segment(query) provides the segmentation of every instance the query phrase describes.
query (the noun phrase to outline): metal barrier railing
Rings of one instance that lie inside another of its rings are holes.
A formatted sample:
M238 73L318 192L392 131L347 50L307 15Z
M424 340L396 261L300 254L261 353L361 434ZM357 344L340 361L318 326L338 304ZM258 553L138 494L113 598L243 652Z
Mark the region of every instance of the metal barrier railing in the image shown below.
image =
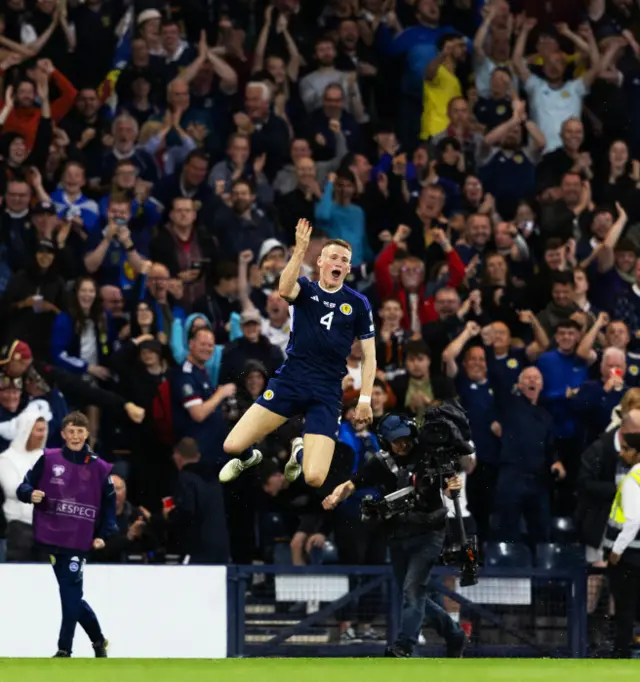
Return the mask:
M401 596L395 584L390 566L310 566L254 565L228 567L229 657L298 656L374 656L383 654L385 644L394 640L398 630ZM486 568L479 571L480 584L470 588L460 588L451 569L440 567L434 569L431 586L436 597L444 600L446 609L462 620L471 638L466 656L551 657L585 658L587 651L587 570L580 567L551 571L539 568L507 569ZM340 637L340 627L355 622L367 623L367 637L346 639ZM443 655L444 646L432 643L420 647L420 654L426 656ZM377 633L380 638L372 638L370 633Z

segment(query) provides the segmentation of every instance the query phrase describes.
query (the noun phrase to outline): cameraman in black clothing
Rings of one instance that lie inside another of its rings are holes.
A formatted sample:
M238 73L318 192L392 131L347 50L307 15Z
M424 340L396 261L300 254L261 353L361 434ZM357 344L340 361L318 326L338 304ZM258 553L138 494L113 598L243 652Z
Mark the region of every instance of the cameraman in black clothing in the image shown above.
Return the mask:
M359 489L379 486L384 495L403 490L417 482L415 505L410 510L383 520L383 529L387 532L393 569L398 584L403 592L400 631L395 643L387 648L385 655L389 657L411 657L424 617L446 641L448 657L461 657L467 642L464 632L441 607L428 597L431 570L438 561L442 551L445 537L445 519L447 512L442 502L441 489L449 498L452 491L460 490L462 483L460 476L450 476L442 485L440 476L421 476L425 461L424 449L419 446L416 427L407 417L390 415L380 423L379 434L383 445L388 451L382 451L368 462L347 481L336 487L323 503L324 509L333 509Z

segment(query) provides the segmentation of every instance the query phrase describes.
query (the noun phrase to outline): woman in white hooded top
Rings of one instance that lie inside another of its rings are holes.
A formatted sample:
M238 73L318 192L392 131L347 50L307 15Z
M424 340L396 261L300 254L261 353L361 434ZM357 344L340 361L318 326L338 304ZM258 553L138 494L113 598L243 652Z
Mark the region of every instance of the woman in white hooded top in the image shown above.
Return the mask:
M12 421L12 436L9 448L0 454L0 485L4 493L3 511L7 524L6 561L35 561L39 559L34 550L32 526L33 505L25 505L17 500L16 491L27 473L41 456L48 436L48 424L52 416L48 406L43 400L32 403Z

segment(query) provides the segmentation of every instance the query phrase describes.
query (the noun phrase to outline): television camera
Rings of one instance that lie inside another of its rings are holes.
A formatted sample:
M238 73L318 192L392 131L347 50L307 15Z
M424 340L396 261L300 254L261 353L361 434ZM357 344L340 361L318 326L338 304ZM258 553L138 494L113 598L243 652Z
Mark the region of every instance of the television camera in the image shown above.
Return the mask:
M417 451L418 456L409 475L403 474L398 469L400 489L376 501L371 495L362 499L361 512L363 520L387 521L420 508L422 499L426 496L436 480L440 481L455 476L464 470L465 459L475 452L470 442L470 428L464 409L454 400L429 408L419 423L405 417L387 415L378 426L378 436L383 449L390 453L392 442L400 438L410 438L413 443L412 452ZM445 552L446 562L457 557L461 570L461 586L477 585L477 552L475 540L467 537L461 512L458 491L450 491L455 511L454 523L457 527L458 542L453 552ZM426 524L445 521L447 512L445 507L429 513ZM389 453L383 456L391 458Z

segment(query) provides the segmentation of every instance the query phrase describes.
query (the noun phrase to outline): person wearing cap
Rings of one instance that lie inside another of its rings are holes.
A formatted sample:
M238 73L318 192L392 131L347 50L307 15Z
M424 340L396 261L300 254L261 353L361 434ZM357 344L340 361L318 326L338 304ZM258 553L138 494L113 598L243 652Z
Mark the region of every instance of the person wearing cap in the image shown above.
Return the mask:
M31 243L29 245L34 247L38 240L46 239L54 242L54 232L58 222L55 204L51 201L40 201L31 208L31 222L33 229L27 233L27 241ZM59 242L56 243L60 246Z
M621 449L620 456L631 469L620 484L613 502L606 528L603 544L609 567L608 574L615 605L615 634L613 654L615 658L630 658L634 624L636 619L637 604L640 593L640 433L625 433L621 440ZM640 413L635 409L628 416L636 421L640 418Z
M261 334L269 340L271 344L279 348L285 357L286 355L286 350L289 344L292 327L292 323L289 303L282 298L276 289L268 295L266 307L267 318L262 320Z
M381 522L381 526L389 545L391 563L398 588L402 590L402 604L399 631L395 642L386 647L385 657L410 658L417 642L422 624L425 618L446 641L446 657L461 658L468 642L464 631L440 606L429 597L429 579L433 568L440 558L446 533L445 520L447 513L442 496L451 497L451 492L460 490L463 482L459 475L442 479L438 477L421 479L421 492L417 502L411 510ZM419 468L423 454L419 442L419 432L412 420L403 415L387 414L380 422L377 435L381 450L350 476L349 480L335 487L322 503L324 509L332 510L344 504L356 493L374 487L384 495L389 495L406 487ZM466 442L460 444L468 453L473 449ZM457 439L463 440L460 430L456 424Z
M162 15L157 9L146 9L139 13L136 19L136 24L141 37L147 45L149 54L156 57L164 57L164 50L162 46L160 31Z
M270 294L274 286L287 263L287 253L286 248L282 242L275 238L271 238L264 241L260 249L258 257L258 264L262 277L261 291L266 295Z
M49 358L49 342L55 318L66 305L66 285L57 268L57 249L51 241L42 238L35 246L35 255L26 269L13 275L9 282L3 298L0 310L12 335L24 339L38 358L43 360Z
M120 418L124 415L135 424L141 423L145 416L145 410L116 393L99 388L83 380L81 376L73 374L46 362L34 361L29 345L19 340L0 347L0 392L2 389L3 377L24 381L27 395L22 397L25 402L42 398L46 399L54 416L54 423L50 432L50 437L59 435L59 429L54 425L61 421L68 410L64 397L67 396L72 403L94 405ZM5 420L0 409L0 424ZM11 419L11 415L5 415L6 419ZM4 445L0 437L0 446Z
M258 309L247 309L241 315L241 324L243 337L227 345L223 353L220 374L220 383L236 382L240 379L243 368L248 360L255 360L261 362L265 367L269 375L273 375L276 369L281 366L284 361L284 356L280 348L274 345L261 333L263 320Z

